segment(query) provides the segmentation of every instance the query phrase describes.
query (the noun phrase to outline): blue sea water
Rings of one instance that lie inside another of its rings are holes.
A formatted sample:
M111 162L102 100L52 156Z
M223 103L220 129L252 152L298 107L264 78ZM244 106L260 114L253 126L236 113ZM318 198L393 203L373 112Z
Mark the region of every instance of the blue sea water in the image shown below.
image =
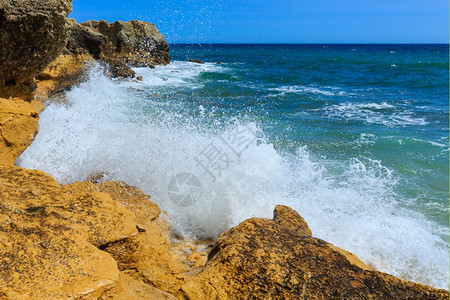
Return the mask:
M333 161L346 161L350 158L364 157L381 162L383 166L391 170L399 182L393 187L393 191L406 201L402 205L416 209L430 218L448 227L448 130L449 126L448 93L448 45L442 45L190 45L174 45L171 52L175 60L195 58L210 62L225 62L226 72L202 72L198 79L205 85L195 93L195 105L200 103L208 110L215 110L218 118L229 118L237 115L249 121L257 122L277 151L294 153L299 147L306 145L313 156ZM336 175L343 171L336 167Z
M449 192L449 45L327 45L171 45L172 63L167 66L134 69L143 81L112 81L99 69L94 69L89 79L68 93L65 105L49 102L41 118L41 129L35 141L19 159L18 165L42 170L54 175L62 184L85 179L92 173L105 172L105 179L122 180L140 187L153 196L153 200L169 213L175 232L185 235L212 238L249 217L270 217L275 204L289 204L306 219L314 235L356 254L372 267L405 278L444 288L448 288ZM182 195L191 195L186 205L180 205ZM205 64L189 63L187 59L201 59Z

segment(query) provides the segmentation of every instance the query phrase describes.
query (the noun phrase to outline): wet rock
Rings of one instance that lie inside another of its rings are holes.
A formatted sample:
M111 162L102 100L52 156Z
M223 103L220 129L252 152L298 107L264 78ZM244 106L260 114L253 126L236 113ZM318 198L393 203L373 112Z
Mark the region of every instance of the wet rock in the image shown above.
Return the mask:
M126 60L116 55L112 55L110 56L106 56L102 58L102 61L106 63L107 65L107 70L108 70L111 77L116 78L134 78L135 75L135 71L131 69L129 65L127 64Z
M49 63L59 55L66 44L68 37L68 27L66 24L67 16L71 11L71 1L67 0L24 0L10 1L0 0L0 86L7 86L13 88L17 87L22 91L26 93L32 93L36 88L34 78L43 72Z
M89 54L85 53L74 54L64 50L58 57L49 64L42 74L35 78L38 85L38 87L34 94L35 94L35 99L46 100L50 99L64 98L64 93L85 80L88 76L88 72L94 65L95 61Z
M189 299L448 299L448 292L420 284L404 281L393 276L370 269L355 256L322 240L312 237L303 219L295 212L287 207L276 206L274 220L252 218L223 233L209 254L208 261L204 270L181 288ZM288 221L291 216L294 220Z
M188 59L189 62L197 63L202 64L204 64L204 62L198 59Z

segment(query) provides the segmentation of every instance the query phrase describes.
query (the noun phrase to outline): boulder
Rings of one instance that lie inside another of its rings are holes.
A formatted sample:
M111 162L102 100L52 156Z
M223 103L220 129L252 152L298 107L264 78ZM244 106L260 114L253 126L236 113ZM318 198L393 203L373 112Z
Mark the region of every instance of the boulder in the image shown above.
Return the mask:
M420 284L404 281L391 275L372 270L355 256L320 239L312 237L309 229L303 219L294 211L287 207L276 207L274 220L255 218L249 219L222 234L209 254L205 269L181 288L188 299L448 299L448 292Z
M190 62L201 64L204 64L205 62L198 59L188 59L189 63Z
M34 91L36 87L34 80L35 77L42 73L49 63L57 57L65 46L69 35L68 28L66 23L67 17L72 8L70 0L20 0L12 1L0 0L0 88L6 86L11 87L16 86L26 93L30 93Z
M108 254L98 249L104 244L122 239L137 233L133 214L122 207L105 193L77 193L65 190L50 176L42 172L0 165L0 243L0 294L10 299L33 299L98 297L105 291L117 285L119 274L115 260Z

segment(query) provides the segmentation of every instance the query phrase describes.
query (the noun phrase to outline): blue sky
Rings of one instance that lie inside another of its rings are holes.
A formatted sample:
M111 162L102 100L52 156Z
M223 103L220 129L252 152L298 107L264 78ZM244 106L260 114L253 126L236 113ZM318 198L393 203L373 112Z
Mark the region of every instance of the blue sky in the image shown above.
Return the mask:
M136 0L132 1L118 0L73 0L73 11L70 16L81 22L93 19L97 20L104 19L108 21L137 19L154 23L170 43L348 43L449 43L449 4L447 0L272 0L230 0L226 1L212 0Z

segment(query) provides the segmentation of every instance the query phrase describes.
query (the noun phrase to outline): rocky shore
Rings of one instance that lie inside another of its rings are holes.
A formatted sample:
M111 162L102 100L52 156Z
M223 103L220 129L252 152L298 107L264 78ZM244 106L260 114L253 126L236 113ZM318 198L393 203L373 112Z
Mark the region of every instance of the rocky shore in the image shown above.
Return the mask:
M139 189L122 182L97 182L95 176L89 181L62 186L49 175L37 170L28 170L14 165L15 160L32 142L39 129L39 113L46 109L42 100L64 98L64 92L82 80L91 66L100 62L109 76L132 79L135 75L130 66L151 67L170 63L169 45L153 24L137 21L121 22L91 21L80 24L66 17L72 9L70 0L0 0L0 299L449 299L448 291L408 281L371 269L353 254L315 237L299 213L286 206L275 206L273 219L252 218L223 233L217 241L191 241L171 236L170 217Z

